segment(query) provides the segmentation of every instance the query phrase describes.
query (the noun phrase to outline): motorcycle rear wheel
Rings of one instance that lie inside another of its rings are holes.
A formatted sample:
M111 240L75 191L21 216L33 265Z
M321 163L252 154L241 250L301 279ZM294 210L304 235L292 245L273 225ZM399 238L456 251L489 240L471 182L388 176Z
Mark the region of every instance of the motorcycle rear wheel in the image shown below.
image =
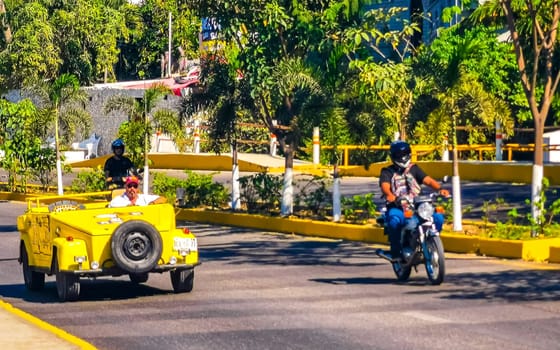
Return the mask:
M432 236L427 239L426 244L427 252L424 252L425 256L425 266L428 277L432 285L438 285L442 283L444 279L445 271L445 263L444 250L443 245L439 236Z

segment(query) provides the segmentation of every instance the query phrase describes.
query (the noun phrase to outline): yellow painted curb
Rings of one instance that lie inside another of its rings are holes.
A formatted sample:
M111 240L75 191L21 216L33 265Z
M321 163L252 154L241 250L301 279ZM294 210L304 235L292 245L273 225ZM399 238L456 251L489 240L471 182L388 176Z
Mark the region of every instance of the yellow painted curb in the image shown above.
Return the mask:
M550 247L550 253L549 262L554 263L560 263L560 245L554 245Z
M479 237L475 236L457 234L442 232L441 237L444 247L445 251L457 253L477 253L479 250Z
M461 161L459 164L459 175L462 180L481 182L490 182L523 183L530 184L532 180L532 163L504 162L491 162ZM343 166L339 167L341 176L375 177L379 177L382 168L390 164L389 162L372 163L366 170L364 166ZM452 167L452 162L434 161L419 161L415 163L425 169L430 169L430 175L435 178L442 178L446 175L450 176L453 174ZM543 168L545 177L549 179L551 185L560 185L560 166L553 164L545 164Z
M4 192L0 192L0 200L16 201L23 202L27 202L27 200L38 196L39 195L29 194L20 193Z
M532 179L532 163L488 161L484 162L476 161L460 161L459 166L459 175L462 180L484 182L531 183ZM231 155L201 154L167 154L153 153L148 155L151 163L150 167L154 169L164 169L220 171L231 171L232 167ZM388 162L371 163L367 169L362 165L350 166L339 166L339 176L378 177L382 168L388 165ZM436 161L420 161L415 162L425 169L430 169L430 175L435 178L441 178L446 175L452 175L452 162ZM238 160L239 170L245 172L261 172L284 173L284 166L268 167L248 161ZM330 166L307 164L309 165L294 165L294 171L324 176L331 175L334 167ZM553 164L544 164L544 176L548 178L551 185L560 185L560 166ZM92 168L103 165L109 154L101 157L68 164L74 168Z
M42 329L54 334L60 338L85 350L92 349L97 349L96 347L89 343L65 331L42 320L24 311L14 307L14 306L4 301L0 300L0 307L13 314L21 318L26 320Z
M354 225L338 223L325 222L294 218L282 218L240 213L230 213L214 211L208 211L197 209L177 209L176 214L176 219L191 221L257 229L261 230L305 235L336 239L341 239L355 241L361 241L371 243L387 243L387 238L384 236L382 228L365 225Z

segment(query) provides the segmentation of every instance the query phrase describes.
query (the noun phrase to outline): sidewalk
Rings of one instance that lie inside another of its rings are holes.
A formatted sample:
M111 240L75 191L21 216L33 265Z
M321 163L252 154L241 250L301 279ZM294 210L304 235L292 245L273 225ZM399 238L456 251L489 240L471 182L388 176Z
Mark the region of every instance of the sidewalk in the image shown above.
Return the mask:
M96 349L94 346L82 340L21 310L13 307L12 305L0 300L0 346L6 349L54 349L58 350L77 349Z

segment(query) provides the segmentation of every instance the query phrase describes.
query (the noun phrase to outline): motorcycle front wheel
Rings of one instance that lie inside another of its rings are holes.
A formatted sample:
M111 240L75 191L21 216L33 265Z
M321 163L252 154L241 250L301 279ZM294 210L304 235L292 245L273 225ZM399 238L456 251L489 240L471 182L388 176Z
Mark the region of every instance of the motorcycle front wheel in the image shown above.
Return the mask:
M432 236L426 239L426 251L424 252L425 258L425 266L428 277L432 285L438 285L442 283L444 279L445 271L445 263L444 250L443 245L439 236Z
M410 276L411 272L411 266L405 267L399 262L393 262L392 264L393 270L398 280L399 281L403 282L408 280Z

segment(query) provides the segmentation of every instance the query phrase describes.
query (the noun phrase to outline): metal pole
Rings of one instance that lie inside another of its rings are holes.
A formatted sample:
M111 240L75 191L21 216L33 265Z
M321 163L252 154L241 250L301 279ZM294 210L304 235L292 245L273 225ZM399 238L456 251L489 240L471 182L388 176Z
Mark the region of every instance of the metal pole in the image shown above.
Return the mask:
M147 109L146 93L144 88L144 120L146 129L144 135L144 162L143 185L143 193L149 193L149 165L148 152L149 154L148 145L149 141L148 130L149 121Z
M453 214L453 231L457 232L462 231L462 220L461 197L460 181L459 170L458 153L457 126L456 124L457 112L454 111L452 120L453 124L453 174L452 178Z
M172 50L172 14L170 11L169 14L168 35L168 57L167 76L169 77L171 76Z

